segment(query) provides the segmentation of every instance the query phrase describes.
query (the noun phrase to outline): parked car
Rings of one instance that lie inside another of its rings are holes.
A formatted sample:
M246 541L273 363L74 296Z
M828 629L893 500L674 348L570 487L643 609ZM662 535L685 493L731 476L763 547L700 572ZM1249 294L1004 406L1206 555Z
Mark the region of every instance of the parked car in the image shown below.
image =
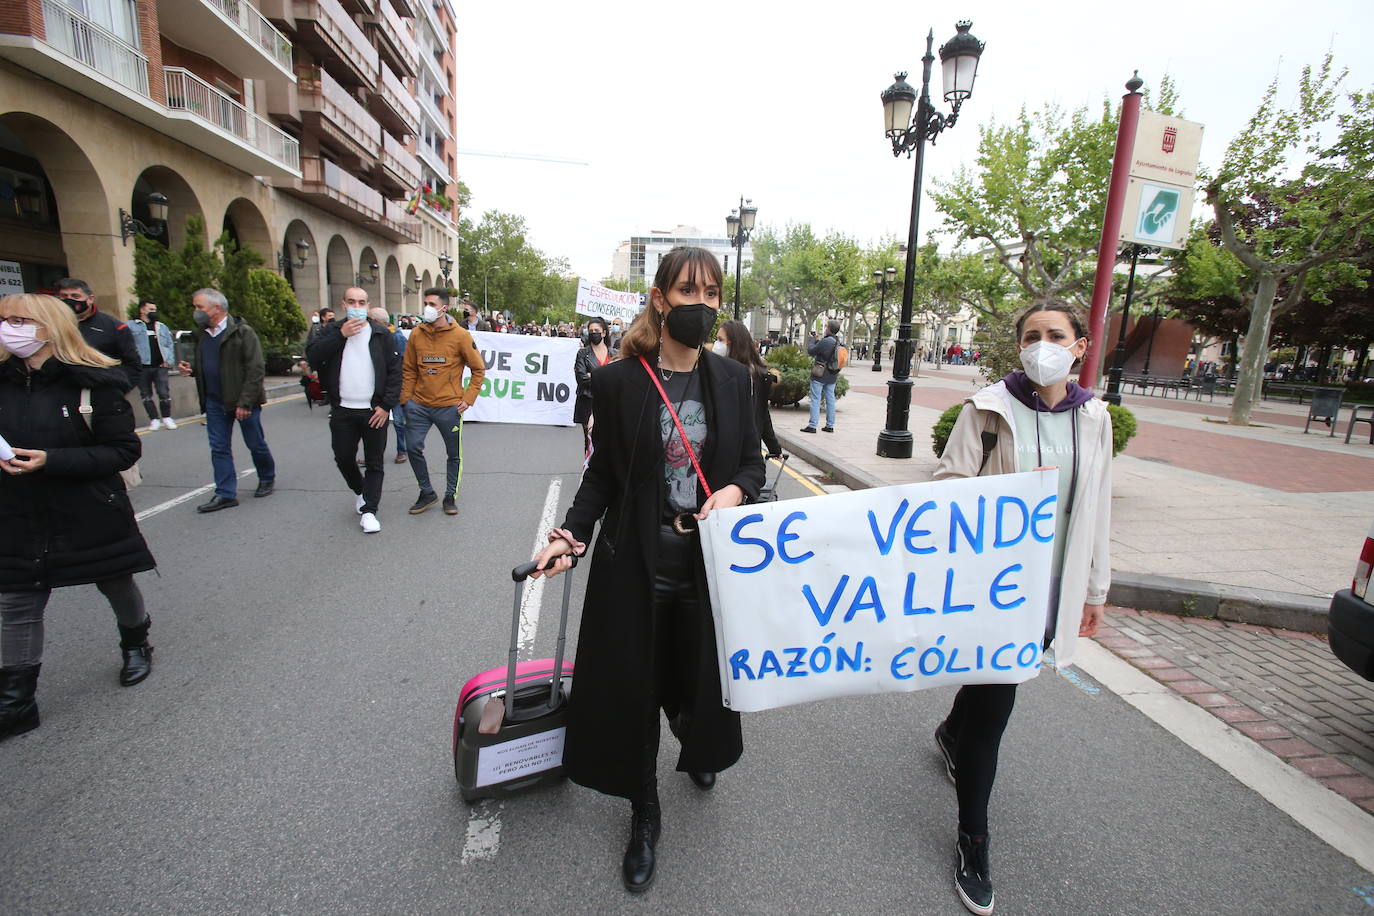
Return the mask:
M1333 595L1329 611L1328 630L1331 648L1336 657L1367 680L1374 681L1374 593L1370 589L1371 571L1374 567L1374 526L1372 526L1364 542L1350 589L1342 589Z

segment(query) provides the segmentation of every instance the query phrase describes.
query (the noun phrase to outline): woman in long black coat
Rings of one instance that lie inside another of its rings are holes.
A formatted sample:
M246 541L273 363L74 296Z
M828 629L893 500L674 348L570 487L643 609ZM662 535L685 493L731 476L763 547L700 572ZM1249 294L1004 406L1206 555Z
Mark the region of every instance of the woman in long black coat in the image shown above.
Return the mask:
M142 681L150 673L152 648L147 641L150 622L132 574L155 568L155 562L140 532L119 472L132 466L142 454L132 412L124 394L130 383L118 363L84 344L71 309L53 297L26 294L0 298L0 433L14 454L0 459L0 653L0 740L31 730L40 724L35 696L43 648L43 613L53 588L94 583L109 600L116 617L124 659L119 681L127 687ZM82 390L89 389L90 414L81 414Z
M584 457L589 459L591 450L591 431L593 424L593 399L590 382L592 372L614 360L618 354L618 350L610 345L608 327L605 320L599 317L590 319L587 323L587 343L577 352L574 363L574 370L577 386L573 420L584 428Z
M621 871L626 888L633 892L645 891L653 880L660 821L656 777L660 708L682 744L676 766L704 790L743 753L739 716L722 705L714 630L696 521L715 509L732 507L755 497L764 480L747 368L705 350L720 302L721 269L713 254L701 248L676 248L661 260L648 305L622 338L621 359L596 370L591 379L596 412L592 457L562 528L549 533L550 543L537 557L541 567L553 564L553 573L568 568L567 553L582 554L600 520L583 609L564 758L565 769L574 782L632 801L631 831ZM655 379L677 412L707 484L703 487Z

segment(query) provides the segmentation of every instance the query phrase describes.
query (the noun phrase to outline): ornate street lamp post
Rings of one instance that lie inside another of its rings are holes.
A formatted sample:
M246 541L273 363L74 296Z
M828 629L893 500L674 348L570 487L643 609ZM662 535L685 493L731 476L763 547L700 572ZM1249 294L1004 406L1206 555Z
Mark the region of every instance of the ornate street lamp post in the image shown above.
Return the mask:
M118 210L122 245L127 246L128 239L136 235L155 237L162 235L165 231L169 208L169 198L157 191L152 191L145 200L148 208L151 225L146 224L134 217L122 208Z
M727 236L736 250L735 291L734 295L733 316L735 320L740 320L740 297L742 250L755 227L757 207L752 206L752 201L741 197L739 209L734 211L726 218L727 226Z
M880 292L880 307L878 315L877 336L872 372L882 372L881 357L884 343L883 332L883 322L885 307L885 296L889 286L895 279L896 268L889 266L884 270L878 269L873 272L874 281Z
M970 96L984 44L969 33L971 21L956 23L957 34L939 49L943 72L944 100L952 105L948 116L935 110L928 95L933 60L933 30L928 34L923 66L922 87L919 95L905 80L906 73L896 73L894 84L882 93L886 135L891 141L894 156L915 153L915 170L906 257L901 316L895 353L893 378L888 381L886 428L878 435L877 454L884 457L911 458L914 438L908 429L912 384L910 377L912 354L911 327L925 141L933 142L943 130L955 124L962 104Z
M439 256L440 273L446 286L450 286L450 274L452 266L454 262L453 258L445 253Z

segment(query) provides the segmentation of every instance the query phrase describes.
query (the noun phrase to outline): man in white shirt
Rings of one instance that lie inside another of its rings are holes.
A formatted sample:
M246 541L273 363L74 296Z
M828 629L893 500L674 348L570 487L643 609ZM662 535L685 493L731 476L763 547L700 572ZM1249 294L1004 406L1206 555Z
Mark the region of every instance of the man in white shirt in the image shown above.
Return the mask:
M401 360L392 335L385 324L369 319L367 292L354 286L343 293L344 318L327 324L307 347L307 360L319 370L322 384L331 402L330 425L333 454L344 480L356 497L354 507L360 518L360 528L365 534L381 531L377 514L384 478L383 463L391 410L398 402L401 385ZM360 440L363 446L365 474L359 472L356 457Z

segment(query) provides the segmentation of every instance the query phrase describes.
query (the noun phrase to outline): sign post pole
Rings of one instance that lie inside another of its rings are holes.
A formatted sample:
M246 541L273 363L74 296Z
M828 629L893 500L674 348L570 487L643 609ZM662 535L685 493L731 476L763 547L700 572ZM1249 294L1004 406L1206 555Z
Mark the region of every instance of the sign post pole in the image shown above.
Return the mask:
M1105 347L1105 319L1111 293L1118 248L1118 236L1124 209L1142 97L1140 90L1144 83L1136 73L1124 84L1128 91L1123 97L1106 208L1099 249L1089 322L1090 345L1082 363L1078 384L1086 388L1095 388Z

